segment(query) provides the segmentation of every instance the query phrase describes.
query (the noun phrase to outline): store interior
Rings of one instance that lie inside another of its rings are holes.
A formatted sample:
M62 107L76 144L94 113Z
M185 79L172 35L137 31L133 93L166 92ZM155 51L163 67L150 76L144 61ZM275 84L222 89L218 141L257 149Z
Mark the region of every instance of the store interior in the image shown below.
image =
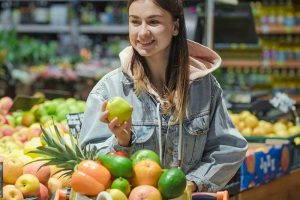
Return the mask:
M221 67L213 73L223 89L225 102L232 122L249 143L247 154L239 170L222 191L227 191L227 199L238 200L256 199L289 200L299 199L300 191L300 42L300 0L258 0L214 1L184 0L184 11L188 38L211 48L222 57ZM80 131L81 117L85 110L85 102L91 90L104 75L120 66L119 52L128 45L128 20L126 0L0 0L0 160L2 164L0 168L0 188L17 181L11 178L18 167L8 169L3 161L7 158L21 161L24 164L40 156L31 152L41 145L40 137L42 133L40 124L48 124L54 121L62 132L75 135ZM53 168L47 180L53 181L45 183L48 197L35 197L34 199L71 199L68 177L62 177ZM196 196L192 199L206 199ZM0 198L6 190L1 190ZM64 198L59 192L66 194Z

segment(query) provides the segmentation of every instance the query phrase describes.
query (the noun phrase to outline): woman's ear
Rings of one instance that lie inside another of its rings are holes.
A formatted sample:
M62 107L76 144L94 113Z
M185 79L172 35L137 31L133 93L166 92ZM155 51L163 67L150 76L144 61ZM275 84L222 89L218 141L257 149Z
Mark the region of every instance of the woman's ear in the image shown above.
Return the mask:
M174 20L173 34L173 36L177 36L179 32L179 20L178 18L175 22Z

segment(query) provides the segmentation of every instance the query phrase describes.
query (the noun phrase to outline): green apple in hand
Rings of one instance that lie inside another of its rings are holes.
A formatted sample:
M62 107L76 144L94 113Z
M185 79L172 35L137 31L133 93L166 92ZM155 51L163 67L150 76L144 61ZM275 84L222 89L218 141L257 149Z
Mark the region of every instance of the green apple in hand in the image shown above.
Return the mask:
M131 117L133 109L131 105L123 98L118 96L116 96L109 100L107 103L106 109L107 109L109 113L108 116L108 120L111 121L116 117L118 118L118 124L120 125L125 121L129 121Z

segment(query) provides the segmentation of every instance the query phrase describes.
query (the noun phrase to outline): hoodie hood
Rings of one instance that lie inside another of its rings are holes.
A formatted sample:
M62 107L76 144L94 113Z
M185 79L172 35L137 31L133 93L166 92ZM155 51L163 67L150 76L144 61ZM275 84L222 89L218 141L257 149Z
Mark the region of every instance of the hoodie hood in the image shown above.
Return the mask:
M217 69L221 64L221 57L215 52L207 47L204 46L196 42L187 39L189 54L190 76L190 82L205 76L210 73ZM128 75L132 78L132 73L130 69L130 64L133 53L133 48L132 46L128 46L122 51L121 51L119 55L121 63L122 70Z

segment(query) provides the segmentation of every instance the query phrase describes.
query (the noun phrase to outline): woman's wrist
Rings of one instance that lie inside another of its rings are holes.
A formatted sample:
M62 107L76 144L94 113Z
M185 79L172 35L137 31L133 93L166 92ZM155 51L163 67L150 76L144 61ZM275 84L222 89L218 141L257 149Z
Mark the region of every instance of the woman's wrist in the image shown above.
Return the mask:
M117 139L119 145L125 147L130 147L133 140L133 133L131 132L126 132L126 134L130 134L129 140L125 141L126 142L123 141L119 141L121 140Z

